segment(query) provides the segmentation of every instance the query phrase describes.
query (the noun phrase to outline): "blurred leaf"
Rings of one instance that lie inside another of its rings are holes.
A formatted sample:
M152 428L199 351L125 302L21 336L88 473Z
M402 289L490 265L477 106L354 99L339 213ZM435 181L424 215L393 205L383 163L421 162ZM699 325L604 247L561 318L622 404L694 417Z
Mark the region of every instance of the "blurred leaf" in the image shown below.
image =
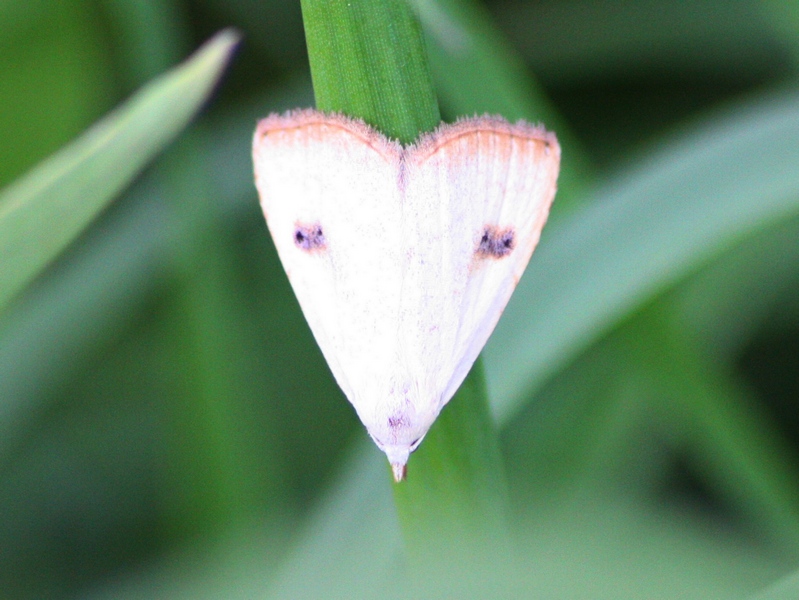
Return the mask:
M710 259L716 253L759 228L795 214L799 207L799 144L799 97L792 91L731 108L725 117L714 117L705 126L671 142L637 166L623 171L595 194L591 204L543 230L542 241L484 352L488 385L495 415L505 423L531 392L564 361L599 336L631 310Z
M798 214L792 218L779 223L774 227L768 227L744 239L696 275L689 278L674 294L677 319L700 338L720 361L733 362L746 343L782 314L790 322L791 312L785 310L797 296L796 291L799 287L799 221Z
M774 419L733 377L730 369L708 359L699 349L699 344L690 330L685 327L670 302L655 303L618 332L626 349L626 363L634 364L647 374L648 388L658 396L657 415L667 418L701 472L703 482L717 490L718 496L725 499L777 542L781 553L786 559L799 557L799 464L780 432Z
M115 104L119 96L114 84L113 62L107 48L108 41L101 25L93 16L88 3L56 0L6 0L0 3L0 104L0 139L4 140L0 152L0 188L9 184L32 166L64 145Z
M120 74L129 86L137 86L141 85L179 60L184 53L184 49L190 47L187 17L182 3L172 0L99 0L110 18L115 41L115 49L122 56Z
M783 70L786 55L772 25L763 10L763 3L749 0L694 0L688 3L645 0L620 4L605 0L542 0L538 2L508 0L496 4L495 13L498 21L514 45L543 78L563 84L583 85L592 80L637 77L712 77L718 79L746 79L760 76L763 70L778 71Z
M538 510L531 523L519 524L515 530L513 556L492 552L480 563L447 561L443 555L432 559L426 570L403 569L390 501L375 484L379 469L367 452L358 452L312 517L299 542L279 569L277 583L267 598L396 598L419 597L444 598L583 598L617 600L624 598L674 599L737 598L781 574L765 552L713 531L682 511L652 511L651 505L615 498L593 497L576 506L555 505ZM256 569L249 578L259 577Z
M275 418L253 422L254 405L266 405L255 414L275 405L263 388L263 380L250 374L258 368L252 360L263 341L253 335L252 318L241 299L243 281L239 280L230 226L218 217L222 204L211 184L206 161L214 140L206 138L207 128L194 127L152 170L164 203L172 206L173 220L168 253L170 283L162 310L167 315L173 391L161 401L169 414L170 430L165 469L169 478L169 501L164 503L165 522L172 537L222 536L266 513L283 512L282 498L291 491L285 481L274 481L284 462L272 451L280 443L271 426ZM102 0L113 21L124 75L138 84L173 63L190 41L191 30L186 5L170 0ZM246 154L252 121L237 141ZM252 166L241 180L252 191ZM245 168L252 163L245 153L241 163Z
M793 0L767 0L761 4L766 15L771 21L771 25L781 34L786 45L790 50L792 54L794 63L794 68L799 67L799 5Z
M75 141L0 194L0 255L3 264L0 273L0 308L28 283L56 256L61 252L102 209L141 169L159 151L184 127L204 102L215 84L230 55L237 38L232 31L221 33L183 65L148 85L128 102Z
M2 342L0 346L0 456L6 457L29 426L29 420L43 411L41 405L86 357L121 334L154 289L154 274L163 272L162 256L167 248L173 217L154 190L144 182L134 193L140 199L143 190L152 200L131 203L118 213L107 216L103 229L91 228L88 236L70 254L70 259L38 281L26 291L24 302L17 302L1 316Z
M794 600L799 597L799 572L795 572L774 585L769 587L765 590L750 597L750 600Z
M307 50L303 33L303 23L300 2L281 0L203 0L203 4L215 13L222 16L222 21L236 23L236 27L243 31L250 54L261 54L268 62L264 75L267 80L272 69L276 67L281 71L309 76Z
M296 545L289 551L287 559L281 565L267 598L293 599L298 598L369 598L377 592L378 596L391 597L391 592L386 586L402 567L402 554L403 546L400 529L389 489L385 484L386 472L384 458L375 453L371 440L355 446L337 474L336 483L326 494L297 537Z

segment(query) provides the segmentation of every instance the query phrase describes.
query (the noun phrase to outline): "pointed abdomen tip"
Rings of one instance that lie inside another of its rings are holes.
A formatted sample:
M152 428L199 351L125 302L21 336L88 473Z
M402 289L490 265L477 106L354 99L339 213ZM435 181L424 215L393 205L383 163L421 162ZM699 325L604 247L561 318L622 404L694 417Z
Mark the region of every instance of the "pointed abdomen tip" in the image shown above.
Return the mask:
M406 479L407 471L407 464L393 463L391 465L395 481L398 483Z

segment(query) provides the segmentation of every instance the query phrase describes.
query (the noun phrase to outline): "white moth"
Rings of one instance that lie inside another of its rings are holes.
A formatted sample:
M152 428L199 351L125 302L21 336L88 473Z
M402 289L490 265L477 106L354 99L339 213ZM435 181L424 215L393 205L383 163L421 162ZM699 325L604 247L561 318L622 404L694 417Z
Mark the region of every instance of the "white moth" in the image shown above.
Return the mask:
M387 454L397 482L405 477L407 460L461 384L495 326L538 241L555 194L561 152L554 134L521 122L514 125L495 117L466 119L439 128L408 147L392 141L359 120L304 109L260 120L253 141L255 182L274 243L310 327L336 379L378 447Z

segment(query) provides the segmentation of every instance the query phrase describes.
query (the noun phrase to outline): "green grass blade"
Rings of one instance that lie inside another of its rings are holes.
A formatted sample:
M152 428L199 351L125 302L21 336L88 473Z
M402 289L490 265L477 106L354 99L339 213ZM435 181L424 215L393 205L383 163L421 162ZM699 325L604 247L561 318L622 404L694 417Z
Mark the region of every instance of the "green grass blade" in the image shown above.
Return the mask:
M169 141L181 131L204 103L217 81L237 40L237 35L230 30L218 35L182 65L148 85L127 102L80 137L5 190L0 197L0 309L22 289L86 227L91 221Z
M438 125L440 117L426 58L419 25L404 0L369 0L342 1L302 0L302 8L316 103L319 110L337 112L361 118L390 137L405 143L413 142L420 133L431 130Z
M420 29L409 6L401 0L366 0L334 1L304 0L302 4L317 106L321 110L341 112L363 118L386 134L407 144L438 124L440 116L427 65ZM489 515L501 514L506 501L505 488L500 484L502 468L496 436L487 408L487 399L480 371L474 370L469 379L444 410L423 443L424 451L410 460L409 483L399 484L395 498L404 532L414 552L423 554L425 545L414 542L430 538L432 532L448 531L454 534L462 532L466 520L488 537L496 533L497 518L475 519L471 517L487 510Z

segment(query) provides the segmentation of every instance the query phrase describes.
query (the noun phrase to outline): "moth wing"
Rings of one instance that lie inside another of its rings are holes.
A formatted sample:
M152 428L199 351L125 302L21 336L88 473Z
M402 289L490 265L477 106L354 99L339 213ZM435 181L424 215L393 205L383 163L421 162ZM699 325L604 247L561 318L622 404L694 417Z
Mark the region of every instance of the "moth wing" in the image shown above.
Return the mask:
M499 118L476 118L443 127L423 140L409 152L405 211L414 213L414 227L402 233L408 247L415 249L407 256L403 308L403 332L408 361L417 357L421 364L411 366L430 379L423 383L428 389L441 391L439 410L455 394L489 337L520 278L539 239L555 194L561 151L554 135L523 123L511 125Z
M400 203L397 181L400 148L357 121L308 110L281 116L273 115L259 122L253 144L255 179L265 217L279 255L307 321L340 387L361 414L367 380L386 369L396 336L396 318L400 297Z

